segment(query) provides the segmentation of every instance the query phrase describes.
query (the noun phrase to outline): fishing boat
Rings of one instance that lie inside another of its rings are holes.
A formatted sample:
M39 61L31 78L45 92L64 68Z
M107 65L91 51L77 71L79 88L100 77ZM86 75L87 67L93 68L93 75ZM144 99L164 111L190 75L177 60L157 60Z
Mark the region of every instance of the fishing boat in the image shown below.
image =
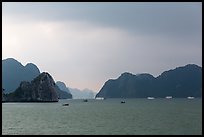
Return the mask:
M125 101L121 101L121 103L125 103Z

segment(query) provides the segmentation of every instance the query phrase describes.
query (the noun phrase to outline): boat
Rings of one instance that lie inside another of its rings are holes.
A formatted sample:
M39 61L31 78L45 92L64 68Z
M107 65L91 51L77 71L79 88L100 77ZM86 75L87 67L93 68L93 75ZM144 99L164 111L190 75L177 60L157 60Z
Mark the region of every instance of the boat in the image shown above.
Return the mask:
M97 97L94 99L99 100L105 100L105 98L101 97Z
M188 99L194 99L194 97L190 96L188 97L186 98Z
M63 104L61 105L63 106L69 106L69 104L67 103Z
M121 101L121 103L125 103L125 101Z
M147 97L147 99L156 99L153 97Z
M86 99L84 99L83 102L88 102L88 100Z
M169 99L173 98L171 97L173 96L167 96L164 98Z

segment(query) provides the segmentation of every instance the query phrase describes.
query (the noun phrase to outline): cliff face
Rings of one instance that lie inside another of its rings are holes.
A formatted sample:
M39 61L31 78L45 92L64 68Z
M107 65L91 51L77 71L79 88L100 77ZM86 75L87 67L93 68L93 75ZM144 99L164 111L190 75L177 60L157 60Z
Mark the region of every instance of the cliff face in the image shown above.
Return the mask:
M17 102L23 102L21 101L30 102L54 102L58 101L58 97L55 83L53 79L48 73L44 72L43 72L33 80L30 82L24 82L26 81L21 82L19 87L13 92L9 94L6 95L5 99L6 101Z
M202 95L202 68L196 65L192 64L188 64L188 65L171 70L167 71L166 71L156 78L149 74L143 74L135 75L128 73L123 73L118 79L110 80L107 81L99 92L96 96L97 97L112 98L145 98L149 96L158 97L163 97L161 98L168 96L179 97L179 98L191 96L197 97L201 97Z

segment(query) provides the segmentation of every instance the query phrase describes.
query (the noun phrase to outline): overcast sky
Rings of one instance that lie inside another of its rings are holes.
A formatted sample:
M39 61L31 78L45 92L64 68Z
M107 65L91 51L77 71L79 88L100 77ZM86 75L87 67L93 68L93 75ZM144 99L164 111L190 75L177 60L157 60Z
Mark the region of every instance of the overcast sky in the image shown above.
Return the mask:
M41 72L46 71L52 75L55 81L63 81L69 87L77 88L81 89L88 88L98 92L102 87L105 82L109 79L114 79L120 76L124 72L129 72L134 74L143 73L149 73L156 77L164 71L188 64L196 64L202 67L202 3L166 3L137 3L68 3L30 3L12 3L3 3L2 18L2 59L10 58L14 58L24 65L30 62L36 64Z

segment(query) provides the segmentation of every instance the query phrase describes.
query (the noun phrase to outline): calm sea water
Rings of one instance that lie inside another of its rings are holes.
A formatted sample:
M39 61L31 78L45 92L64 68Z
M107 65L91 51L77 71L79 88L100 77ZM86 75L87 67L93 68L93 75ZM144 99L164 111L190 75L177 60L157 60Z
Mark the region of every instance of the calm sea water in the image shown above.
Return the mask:
M2 134L26 134L30 135L37 134L45 134L50 135L54 134L91 135L97 134L98 135L130 135L134 134L139 135L172 135L176 134L183 135L196 135L202 134L202 99L195 99L191 100L187 99L157 99L151 100L145 99L109 99L105 100L88 100L88 102L83 102L83 100L61 100L56 103L2 103ZM69 103L69 106L62 106L63 103ZM119 103L123 100L127 103Z

